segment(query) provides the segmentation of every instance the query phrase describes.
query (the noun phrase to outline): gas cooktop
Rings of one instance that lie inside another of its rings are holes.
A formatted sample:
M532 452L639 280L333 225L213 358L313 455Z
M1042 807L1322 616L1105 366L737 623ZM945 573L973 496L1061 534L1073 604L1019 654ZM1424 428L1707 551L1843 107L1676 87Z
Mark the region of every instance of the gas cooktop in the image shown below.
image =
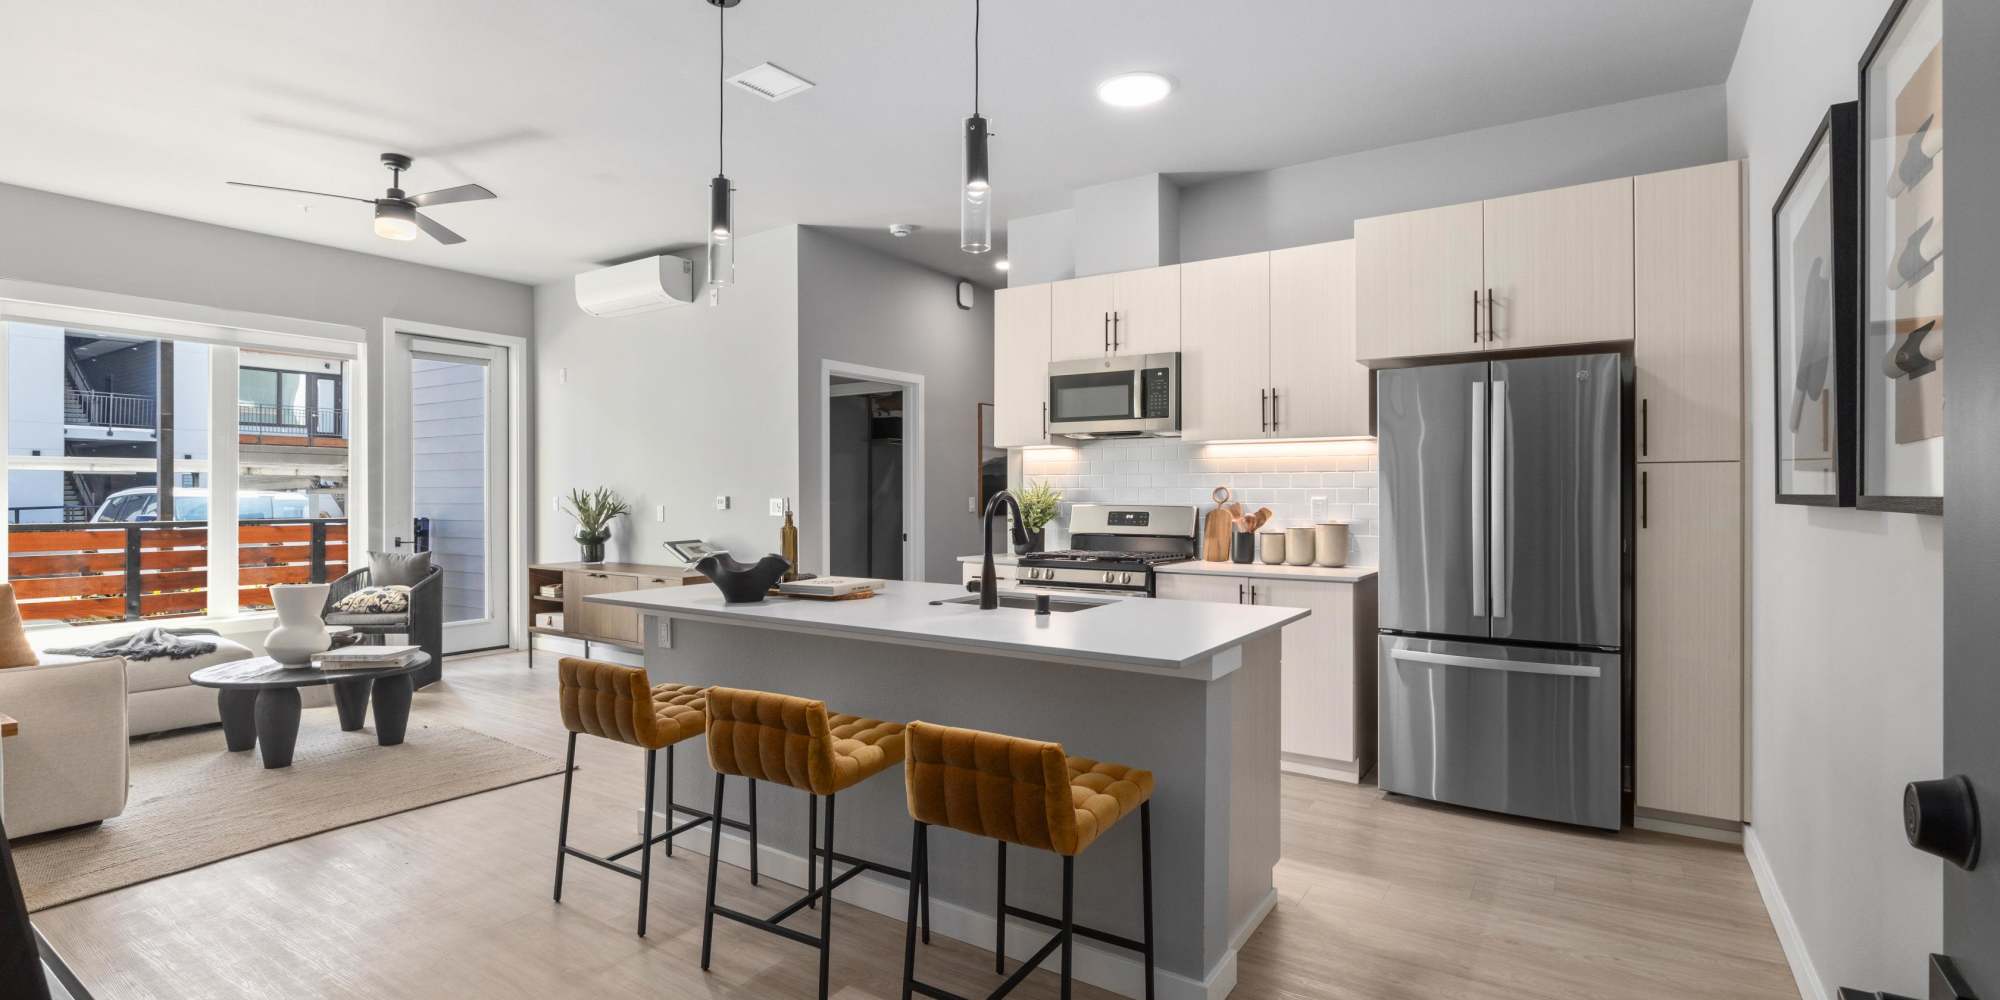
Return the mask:
M1022 563L1092 563L1153 566L1183 561L1191 558L1190 554L1177 552L1153 552L1069 549L1025 554L1020 557Z

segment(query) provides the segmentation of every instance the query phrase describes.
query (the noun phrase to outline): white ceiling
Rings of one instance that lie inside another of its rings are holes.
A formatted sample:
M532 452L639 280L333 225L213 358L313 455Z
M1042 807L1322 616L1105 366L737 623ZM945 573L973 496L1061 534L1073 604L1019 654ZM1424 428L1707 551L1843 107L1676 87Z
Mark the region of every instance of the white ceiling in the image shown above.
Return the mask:
M556 279L603 261L700 241L715 158L715 10L700 0L346 0L336 3L206 0L12 3L1 16L11 43L0 63L0 181L292 238L527 282ZM993 0L985 5L983 109L992 120L998 220L1063 207L1073 188L1153 171L1195 176L1259 169L1721 82L1732 59L1750 0L1251 0ZM769 59L817 83L816 89L773 105L731 87L728 172L738 188L738 225L748 232L792 222L829 226L942 269L993 282L992 261L956 251L959 122L970 107L972 0L745 0L729 14L729 73ZM431 210L468 244L394 243L371 236L366 206L224 187L233 179L375 197L388 180L376 157L391 149L418 157L404 187L413 192L477 181L501 200ZM1133 111L1100 106L1092 91L1099 78L1136 68L1166 72L1180 87L1164 105ZM888 222L921 224L917 236L892 242Z

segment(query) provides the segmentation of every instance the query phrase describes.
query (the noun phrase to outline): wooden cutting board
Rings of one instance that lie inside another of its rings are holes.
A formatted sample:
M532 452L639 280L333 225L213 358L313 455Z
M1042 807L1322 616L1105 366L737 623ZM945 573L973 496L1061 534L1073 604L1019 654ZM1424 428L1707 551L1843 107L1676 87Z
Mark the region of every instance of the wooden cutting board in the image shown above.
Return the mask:
M1203 527L1202 560L1213 562L1229 561L1233 518L1241 515L1241 505L1231 502L1231 494L1227 487L1217 487L1212 496L1218 505L1206 515Z

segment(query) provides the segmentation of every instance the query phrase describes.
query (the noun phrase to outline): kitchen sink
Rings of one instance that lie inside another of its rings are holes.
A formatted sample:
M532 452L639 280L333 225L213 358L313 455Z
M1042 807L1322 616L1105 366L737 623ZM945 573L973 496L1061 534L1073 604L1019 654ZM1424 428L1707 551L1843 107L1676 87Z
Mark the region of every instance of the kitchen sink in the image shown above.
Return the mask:
M1110 602L1077 599L1051 596L1048 600L1049 610L1056 613L1067 613L1089 610ZM1034 611L1037 607L1037 597L1033 595L1010 594L1002 593L997 597L1000 608ZM965 596L933 602L934 604L967 605L978 606L981 595L970 594Z

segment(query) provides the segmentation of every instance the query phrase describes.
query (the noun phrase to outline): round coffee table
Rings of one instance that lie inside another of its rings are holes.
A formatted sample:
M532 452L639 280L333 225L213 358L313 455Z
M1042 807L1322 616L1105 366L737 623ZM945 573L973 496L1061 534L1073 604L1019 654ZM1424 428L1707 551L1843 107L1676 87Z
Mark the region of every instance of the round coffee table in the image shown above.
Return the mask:
M387 747L403 742L414 690L412 675L429 664L429 655L420 652L407 664L374 668L352 668L329 671L310 666L287 666L265 656L220 664L198 670L190 676L191 684L218 689L218 706L228 751L239 752L259 747L265 768L283 768L291 765L301 714L300 688L331 684L342 730L353 731L362 728L372 699L378 744Z

